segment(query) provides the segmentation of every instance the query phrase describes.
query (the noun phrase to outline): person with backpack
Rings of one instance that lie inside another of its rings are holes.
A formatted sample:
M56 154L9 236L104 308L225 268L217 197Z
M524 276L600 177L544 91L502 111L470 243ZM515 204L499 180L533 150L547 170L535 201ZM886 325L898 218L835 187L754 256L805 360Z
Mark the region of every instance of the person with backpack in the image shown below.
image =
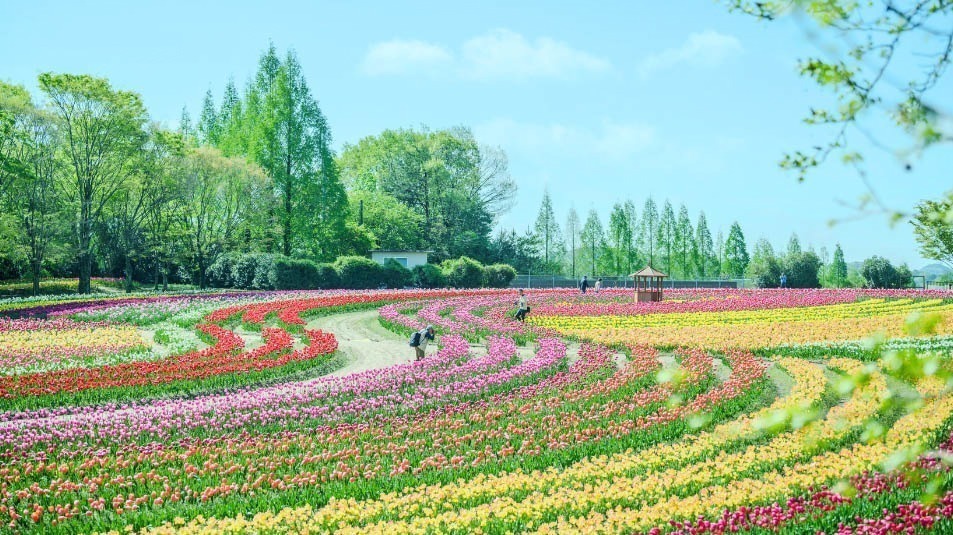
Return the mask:
M525 294L523 289L519 289L519 298L517 304L517 310L515 316L516 321L525 322L526 315L530 310Z
M435 331L433 325L428 325L427 327L419 331L414 332L411 336L409 343L409 345L415 349L416 361L421 361L425 356L426 348L430 341L435 340Z

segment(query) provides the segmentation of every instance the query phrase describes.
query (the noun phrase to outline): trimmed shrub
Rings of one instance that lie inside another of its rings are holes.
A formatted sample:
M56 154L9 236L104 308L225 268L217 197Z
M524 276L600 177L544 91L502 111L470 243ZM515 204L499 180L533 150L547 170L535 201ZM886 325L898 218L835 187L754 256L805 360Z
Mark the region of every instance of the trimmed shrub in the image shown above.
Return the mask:
M411 283L412 277L412 272L392 258L385 261L382 267L383 271L384 282L388 287L397 289L406 287Z
M232 276L233 266L239 255L231 254L225 254L220 256L210 265L206 271L206 282L208 286L219 288L230 288L234 286Z
M507 264L493 264L485 267L486 282L486 286L494 288L507 288L516 276L516 270L511 266Z
M272 282L274 268L275 264L278 259L288 259L282 255L266 254L259 254L257 262L255 266L255 273L252 281L251 288L256 289L267 290L274 289Z
M258 254L245 254L237 257L232 264L231 275L232 286L241 289L251 289L256 274L258 259Z
M316 264L310 260L298 259L290 259L282 256L273 260L269 276L269 286L274 289L279 290L306 289L314 289L318 287L318 269Z
M334 265L340 279L340 287L347 289L374 289L379 288L384 281L384 276L383 267L369 258L356 256L347 256L338 258Z
M412 271L412 284L417 287L422 288L441 288L446 286L446 278L441 269L437 266L432 264L416 265Z
M480 287L484 284L485 278L485 269L482 264L475 260L465 256L459 258L445 261L441 266L449 286L457 288L475 288Z
M341 281L338 272L333 264L327 263L320 263L316 265L315 279L313 287L317 289L333 289L341 287Z

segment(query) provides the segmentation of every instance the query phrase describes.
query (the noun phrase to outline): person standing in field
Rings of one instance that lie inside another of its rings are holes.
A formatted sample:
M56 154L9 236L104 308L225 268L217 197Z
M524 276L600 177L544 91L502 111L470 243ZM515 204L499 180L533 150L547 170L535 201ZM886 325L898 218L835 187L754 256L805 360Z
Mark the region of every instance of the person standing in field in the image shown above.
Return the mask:
M517 303L517 311L515 315L515 319L521 322L525 322L525 318L530 309L523 289L519 289L519 297Z
M428 325L427 327L412 334L409 345L415 349L416 361L421 361L425 356L426 349L430 341L435 340L435 331L433 325Z
M586 275L584 275L581 281L579 286L582 294L585 294L587 290L589 285L588 280Z
M785 274L781 272L780 279L780 287L782 288L786 288L787 280L787 278Z
M598 278L595 283L594 286L594 293L598 293L602 287L602 278Z

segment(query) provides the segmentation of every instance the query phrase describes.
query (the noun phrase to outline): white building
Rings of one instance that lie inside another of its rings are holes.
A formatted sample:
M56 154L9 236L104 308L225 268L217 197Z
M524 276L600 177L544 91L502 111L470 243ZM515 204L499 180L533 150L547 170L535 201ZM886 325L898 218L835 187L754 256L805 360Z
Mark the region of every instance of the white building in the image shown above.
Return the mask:
M428 253L432 251L406 250L376 250L371 252L371 258L376 262L383 265L388 259L393 259L406 268L411 269L419 265L423 265L427 264Z

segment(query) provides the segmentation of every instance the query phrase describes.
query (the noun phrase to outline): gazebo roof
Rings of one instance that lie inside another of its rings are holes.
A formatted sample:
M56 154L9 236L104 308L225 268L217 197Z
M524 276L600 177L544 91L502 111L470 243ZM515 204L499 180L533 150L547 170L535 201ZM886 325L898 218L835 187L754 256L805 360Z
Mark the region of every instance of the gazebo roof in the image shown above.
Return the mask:
M630 277L658 277L665 278L669 276L654 269L650 266L647 266L637 273L633 273Z

